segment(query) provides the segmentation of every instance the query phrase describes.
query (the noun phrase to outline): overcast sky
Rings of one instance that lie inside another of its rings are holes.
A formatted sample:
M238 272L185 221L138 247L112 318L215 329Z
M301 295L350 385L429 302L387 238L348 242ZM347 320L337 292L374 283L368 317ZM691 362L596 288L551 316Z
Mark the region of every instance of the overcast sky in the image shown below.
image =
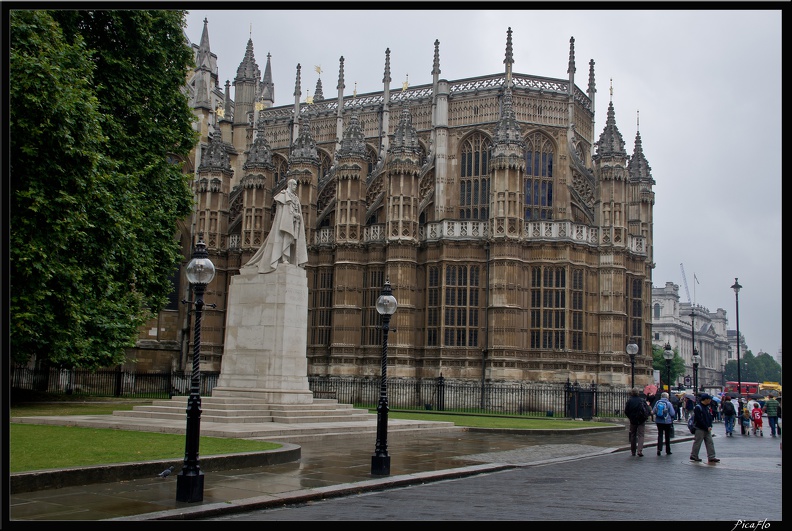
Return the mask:
M684 264L691 300L713 312L722 307L727 313L730 329L736 328L734 278L740 278L740 331L754 355L762 351L775 355L781 347L781 44L781 10L570 10L470 10L458 8L453 10L244 10L245 4L234 4L235 10L193 10L188 15L187 36L198 44L206 17L211 49L217 56L221 84L232 83L251 37L256 61L263 73L270 52L276 105L292 105L297 63L301 64L302 99L313 94L320 66L325 99L337 98L339 58L344 56L345 95L351 95L357 81L358 94L382 90L386 48L390 48L391 90L399 90L405 80L412 86L432 83L434 41L439 39L440 79L453 80L503 72L507 27L513 29L513 72L567 80L570 36L575 38L576 84L586 92L590 58L595 61L597 140L604 127L612 82L616 122L631 155L639 119L643 149L655 181L653 285L660 288L670 281L680 286L680 301L688 301L680 265Z

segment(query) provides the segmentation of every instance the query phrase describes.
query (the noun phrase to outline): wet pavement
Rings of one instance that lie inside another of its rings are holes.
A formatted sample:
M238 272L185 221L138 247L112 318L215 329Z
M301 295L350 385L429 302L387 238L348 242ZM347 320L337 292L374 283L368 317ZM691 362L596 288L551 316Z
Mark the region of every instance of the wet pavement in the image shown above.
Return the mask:
M371 460L376 442L375 437L343 436L327 437L300 443L302 455L298 461L263 466L206 472L203 502L176 502L176 474L169 476L91 484L28 492L12 493L10 497L10 520L139 520L208 518L313 500L500 471L531 464L550 465L592 456L621 452L629 458L626 428L621 426L600 431L602 423L582 421L581 426L596 428L562 432L555 430L546 432L513 430L483 431L472 430L392 433L388 440L388 452L391 458L391 475L383 477L371 475ZM674 448L681 442L685 447L673 456L682 461L687 458L691 436L676 437ZM654 457L655 427L647 426L645 455Z

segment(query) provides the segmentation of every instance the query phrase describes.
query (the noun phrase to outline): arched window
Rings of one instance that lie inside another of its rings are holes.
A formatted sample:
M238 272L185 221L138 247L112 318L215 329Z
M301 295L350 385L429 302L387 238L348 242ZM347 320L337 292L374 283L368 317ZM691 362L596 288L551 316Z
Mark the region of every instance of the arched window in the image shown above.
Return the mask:
M274 181L276 185L284 180L288 171L288 163L286 159L281 156L273 156L272 161L275 167L274 174Z
M532 221L553 219L553 180L554 150L552 142L540 132L534 132L526 138L526 164L524 184L525 196L525 221Z
M488 172L491 144L488 138L483 133L475 133L462 142L461 153L460 198L459 219L477 219L484 220L488 219L489 195L489 177Z
M659 319L661 315L661 307L659 303L656 303L654 306L654 317L655 319Z

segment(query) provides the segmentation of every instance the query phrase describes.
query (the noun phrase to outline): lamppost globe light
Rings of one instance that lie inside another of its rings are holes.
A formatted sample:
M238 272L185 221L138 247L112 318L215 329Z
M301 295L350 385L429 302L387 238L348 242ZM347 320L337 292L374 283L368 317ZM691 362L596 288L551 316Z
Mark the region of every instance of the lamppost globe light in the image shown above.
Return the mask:
M398 306L397 300L392 294L392 289L389 281L387 278L376 304L376 309L382 318L382 346L381 365L380 394L377 409L377 422L376 431L377 435L375 452L371 459L371 475L390 475L390 457L387 450L388 414L387 377L387 358L389 323Z
M398 304L396 298L392 295L388 295L382 294L378 299L376 303L376 308L377 312L381 315L393 315L397 308Z
M700 364L701 360L701 356L696 353L696 354L693 355L692 359L694 364L697 366Z
M667 343L664 349L663 353L663 357L667 360L672 360L674 356L674 354L672 348L669 343Z
M185 270L188 281L194 286L195 310L193 353L190 392L187 404L186 439L184 465L181 471L177 476L177 487L176 500L183 502L196 502L203 501L204 487L204 474L200 468L199 457L200 428L201 416L200 375L201 325L202 313L204 302L203 297L207 287L215 275L215 268L208 256L205 243L200 239L196 245L195 251ZM186 299L183 303L190 303ZM214 308L216 304L209 304Z
M633 342L626 345L626 351L630 357L631 369L631 387L635 387L634 375L635 369L635 357L639 349L638 345Z
M740 343L739 320L739 292L742 286L738 282L738 278L735 276L735 283L730 287L735 291L736 314L736 350L737 372L737 381L738 385L737 390L738 396L742 395L741 379L740 356Z
M213 263L208 257L208 253L206 250L206 246L203 241L199 241L196 245L196 249L192 257L186 268L186 276L188 281L192 284L202 284L207 285L213 280L216 271Z

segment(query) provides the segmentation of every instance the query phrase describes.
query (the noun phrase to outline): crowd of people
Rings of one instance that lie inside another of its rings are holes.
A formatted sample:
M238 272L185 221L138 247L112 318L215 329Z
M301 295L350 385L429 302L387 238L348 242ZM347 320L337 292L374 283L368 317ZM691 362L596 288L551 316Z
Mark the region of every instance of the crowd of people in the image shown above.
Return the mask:
M699 455L702 443L705 447L708 463L718 463L712 436L713 423L723 423L726 437L732 437L738 421L742 435L763 437L763 418L766 418L771 438L781 434L781 426L778 421L781 417L781 396L777 397L772 393L762 400L733 397L723 393L717 398L707 393L700 393L697 400L692 394L675 395L663 392L648 396L633 388L625 405L624 412L630 422L628 434L632 456L643 457L646 422L651 421L655 423L657 428L657 456L661 455L664 448L666 455L671 455L671 438L674 432L674 421L681 421L683 416L686 423L693 416L694 441L691 449L690 460L696 462L703 462Z

